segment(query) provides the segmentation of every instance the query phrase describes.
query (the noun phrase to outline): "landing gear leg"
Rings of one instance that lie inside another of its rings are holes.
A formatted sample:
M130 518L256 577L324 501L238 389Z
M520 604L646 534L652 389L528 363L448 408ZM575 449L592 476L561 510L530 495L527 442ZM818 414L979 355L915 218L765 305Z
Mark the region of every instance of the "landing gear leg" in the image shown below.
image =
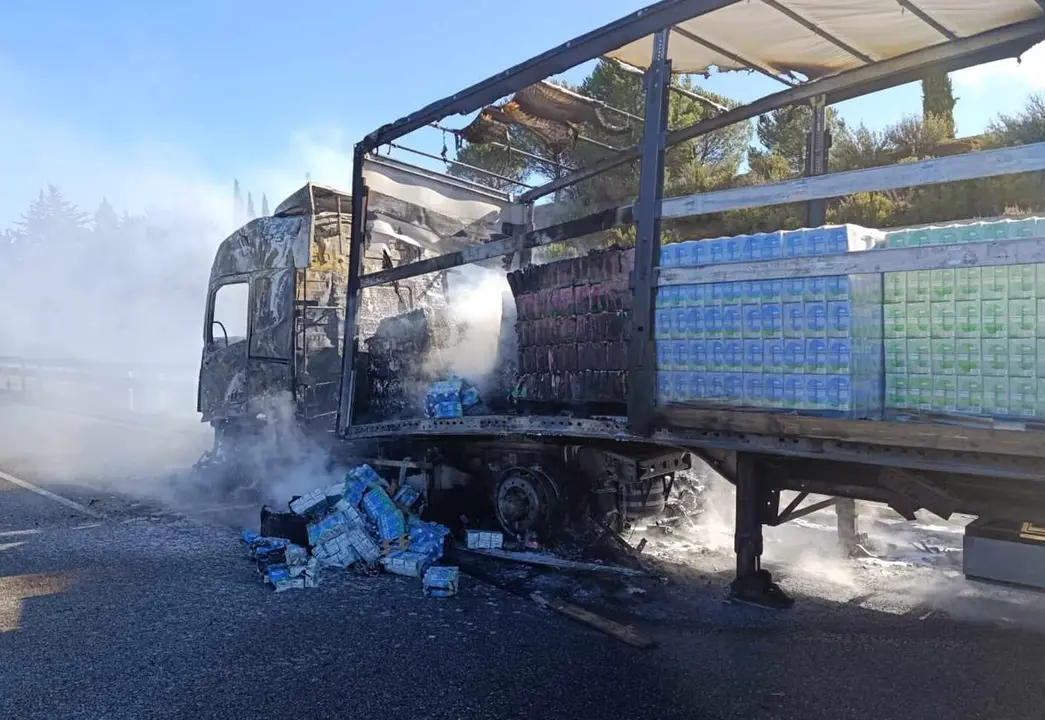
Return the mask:
M856 557L860 552L858 545L861 539L858 532L857 521L857 512L855 500L848 498L837 498L835 505L839 545L840 550L845 557Z
M773 580L769 571L762 569L760 560L763 552L763 520L766 509L772 498L772 492L759 473L759 467L754 456L740 453L737 459L735 549L737 561L737 576L731 585L730 598L734 601L758 605L772 609L785 609L791 607L794 601Z

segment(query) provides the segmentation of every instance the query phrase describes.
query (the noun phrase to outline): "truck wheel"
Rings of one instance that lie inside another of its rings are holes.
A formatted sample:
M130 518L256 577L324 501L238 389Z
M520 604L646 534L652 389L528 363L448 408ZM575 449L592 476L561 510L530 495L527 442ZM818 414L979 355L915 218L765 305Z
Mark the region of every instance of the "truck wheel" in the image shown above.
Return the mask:
M548 541L560 528L563 515L563 499L561 491L552 478L541 468L512 467L502 473L497 481L494 494L494 508L498 521L507 533L518 536L524 536L531 532Z

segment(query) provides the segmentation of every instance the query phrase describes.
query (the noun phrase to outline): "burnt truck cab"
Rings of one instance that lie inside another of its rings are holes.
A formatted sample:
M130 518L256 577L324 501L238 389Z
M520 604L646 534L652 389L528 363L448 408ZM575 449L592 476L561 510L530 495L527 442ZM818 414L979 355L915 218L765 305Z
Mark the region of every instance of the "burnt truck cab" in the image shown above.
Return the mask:
M225 239L217 250L210 274L205 312L197 407L204 421L219 429L250 426L274 413L328 434L335 430L341 387L351 222L351 197L334 188L309 182L277 206L272 216L253 219ZM361 264L364 274L490 240L503 230L504 219L514 208L507 196L384 158L367 158L364 167L368 188L368 231ZM356 338L369 336L382 319L408 312L445 292L449 284L424 277L366 289L362 294Z
M340 371L340 340L347 269L347 244L350 197L334 189L309 182L277 207L273 216L253 219L222 242L212 265L208 289L197 407L204 421L214 424L253 418L273 411L273 404L282 404L308 420L332 419L336 410L337 382Z

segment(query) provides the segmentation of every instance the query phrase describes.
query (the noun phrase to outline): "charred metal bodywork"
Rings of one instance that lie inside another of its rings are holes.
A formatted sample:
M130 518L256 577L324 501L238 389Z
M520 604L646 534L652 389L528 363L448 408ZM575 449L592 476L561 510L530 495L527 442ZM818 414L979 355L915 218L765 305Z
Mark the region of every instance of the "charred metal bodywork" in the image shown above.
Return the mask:
M941 35L922 15L876 10L839 14L829 2L803 2L803 9L828 14L813 23L784 0L753 5L732 0L663 0L373 131L355 147L350 220L342 207L323 206L309 186L279 208L270 233L264 224L247 227L222 250L239 260L212 273L211 298L223 282L250 281L250 330L241 342L215 343L208 315L199 408L211 422L251 415L255 400L289 390L299 417L318 419L341 440L372 440L387 463L438 455L452 466L465 466L498 489L502 514L521 529L534 517L554 515L539 508L558 495L559 459L568 446L584 444L600 455L583 467L613 467L610 454L626 455L652 496L668 482L641 469L641 458L676 449L696 453L737 486L737 599L786 606L787 602L761 567L763 525L785 522L819 505L798 508L808 492L885 502L907 516L922 507L945 516L957 510L1043 522L1045 457L1038 427L972 428L940 422L871 422L716 407L657 405L652 338L654 294L664 286L815 275L879 274L899 270L1045 263L1045 238L1023 238L994 253L993 243L928 248L912 247L823 257L814 264L801 257L682 268L659 268L660 220L803 202L810 222L822 212L824 200L852 194L1045 170L1045 143L825 175L825 137L811 138L807 178L664 198L665 150L788 105L811 102L818 118L829 104L924 77L1019 54L1045 37L1045 17L1035 3L958 3L949 19L963 30ZM634 260L626 274L629 305L626 364L621 360L616 329L578 341L570 332L569 294L525 322L539 321L540 340L519 364L538 378L536 399L562 405L564 373L579 373L579 346L628 380L612 398L624 407L570 415L553 406L540 415L511 412L443 419L370 419L359 401L365 342L382 316L404 312L395 299L404 283L474 264L528 262L536 249L636 224ZM606 124L598 112L565 116L552 92L527 88L577 65L606 55L640 68L644 75L643 131L638 144L556 177L516 197L417 168L373 173L376 154L406 135L452 116L480 111L477 121L457 133L469 141L506 143L508 124L531 130L549 146L576 137L574 124ZM668 127L672 72L702 72L711 67L752 69L781 82L786 89L703 118L688 127ZM597 174L639 160L636 202L564 217L533 201L566 190ZM347 261L344 297L333 284L341 271L313 261L320 240L316 219L336 214L337 262ZM403 240L432 255L372 265L374 236ZM874 52L858 50L831 33L832 17L840 36L860 35L860 47L886 42ZM779 511L780 490L798 490L801 499ZM381 286L392 300L381 314L374 296ZM297 341L315 323L316 345ZM716 29L729 37L719 46L707 39ZM282 320L292 316L289 352ZM307 274L314 270L319 289L313 294ZM637 493L628 493L632 506L645 507ZM535 224L533 218L543 214L557 221ZM341 316L343 333L328 327ZM334 192L335 206L348 197Z
M210 275L199 388L198 408L204 420L214 423L250 418L270 410L274 398L291 398L298 417L309 421L337 410L328 399L336 396L340 367L340 329L343 319L346 255L338 245L341 219L335 209L344 197L335 190L311 183L278 207L274 216L254 219L225 240L219 248ZM222 287L246 284L246 338L230 338L216 334L215 300Z

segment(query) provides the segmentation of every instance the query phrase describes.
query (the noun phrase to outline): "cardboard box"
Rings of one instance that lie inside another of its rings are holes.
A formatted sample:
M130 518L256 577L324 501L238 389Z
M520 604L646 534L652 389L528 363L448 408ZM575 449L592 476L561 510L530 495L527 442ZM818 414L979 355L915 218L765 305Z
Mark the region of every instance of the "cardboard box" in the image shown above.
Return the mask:
M981 305L980 301L956 301L955 305L955 338L971 338L980 339L982 334Z
M981 362L982 374L986 377L1007 377L1009 364L1008 359L1008 344L1006 340L986 339L981 342Z
M931 302L953 302L956 298L956 277L954 269L938 269L930 271Z
M982 300L1008 300L1008 268L1004 266L981 267L981 287L980 294Z
M933 379L931 375L919 375L917 376L908 376L908 382L909 408L925 411L931 411L933 398Z
M939 339L950 339L955 337L955 329L956 311L954 302L932 302L930 306L931 317L930 322L930 333L932 338Z
M907 296L906 288L907 282L906 273L898 272L893 273L885 273L884 278L884 293L883 295L885 303L902 303L906 302Z
M981 305L981 315L982 337L986 339L1007 338L1007 328L1009 321L1007 300L982 300Z
M1032 378L1020 378L1009 378L1009 394L1008 401L1010 414L1022 417L1032 417L1036 416L1037 396L1037 381Z
M983 383L980 377L957 377L957 384L956 409L959 412L977 415L983 413Z
M982 279L979 266L969 268L957 268L955 271L955 301L977 301L981 300L981 289Z
M1037 308L1036 301L1032 299L1009 299L1008 304L1008 319L1006 331L1009 338L1033 338L1036 334L1036 324Z
M1035 297L1036 275L1036 265L1031 265L1018 265L1008 266L1008 274L1007 287L1009 299L1032 299Z
M907 349L907 371L909 375L931 375L932 369L932 348L930 339L910 339L906 341Z
M908 406L908 379L907 375L898 373L887 373L885 377L886 397L886 407L893 409L906 409Z
M1036 353L1037 355L1036 340L1023 338L1024 339L1009 339L1008 344L1008 377L1013 378L1031 378L1035 377L1037 366Z
M905 374L908 368L907 345L906 339L890 338L885 341L885 372L888 374Z
M907 279L907 284L906 291L908 303L923 302L929 302L932 297L932 292L931 271L914 271L906 273Z
M1009 379L1002 377L983 377L983 413L987 415L1005 416L1009 414Z
M956 339L955 344L955 373L959 376L980 376L982 369L982 339Z
M798 339L804 337L805 325L805 309L803 302L794 302L782 304L782 332L784 338Z
M934 376L954 376L956 373L956 348L954 340L938 340L931 340L931 371Z
M470 549L501 549L503 546L503 533L501 532L474 530L466 530L466 546Z
M957 381L955 377L939 376L934 376L932 390L932 408L934 412L947 413L952 413L956 411Z
M907 316L906 304L886 304L884 307L884 332L885 338L907 338L907 328L906 324Z
M904 306L906 315L905 321L906 327L906 335L908 339L928 339L931 335L931 326L932 322L931 307L929 302L909 302Z

